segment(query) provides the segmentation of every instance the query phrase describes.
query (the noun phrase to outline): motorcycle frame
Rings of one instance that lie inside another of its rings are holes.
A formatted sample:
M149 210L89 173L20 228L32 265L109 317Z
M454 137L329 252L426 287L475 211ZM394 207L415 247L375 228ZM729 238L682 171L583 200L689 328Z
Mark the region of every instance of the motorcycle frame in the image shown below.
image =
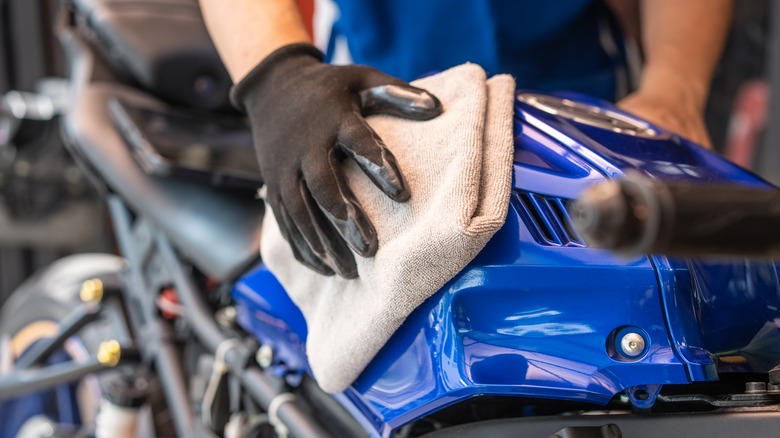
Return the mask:
M116 238L127 265L121 276L121 287L116 291L108 287L104 301L83 303L61 322L58 335L35 344L10 373L0 378L0 400L32 391L50 388L80 379L87 375L109 370L120 364L141 361L152 365L158 376L167 402L171 410L175 428L179 436L216 436L198 421L188 393L187 377L181 367L181 354L173 324L160 313L156 303L160 287L167 284L175 289L182 308L180 323L187 327L205 350L212 355L228 341L232 346L224 356L229 374L241 383L241 390L247 394L265 411L273 411L272 418L279 419L276 427L288 430L291 435L298 437L327 437L333 428L325 428L324 423L341 422L343 429L355 431L362 430L357 424L347 424L349 418L338 404L330 404L324 411L321 404L315 410L307 400L290 391L283 378L264 372L254 361L255 351L245 342L248 338L221 328L216 322L188 270L164 235L146 221L133 215L119 197L113 195L108 198L108 206L113 220ZM113 307L112 314L121 318L129 336L122 343L122 361L109 366L94 358L84 363L69 362L40 368L32 368L44 361L78 330L95 321Z
M150 222L134 214L120 197L109 190L87 161L68 142L68 135L63 135L66 147L99 194L106 200L114 229L114 235L121 254L126 259L126 268L118 278L101 278L105 286L105 299L95 303L83 303L59 323L59 335L38 342L8 374L0 377L0 402L31 391L51 388L111 369L120 364L139 362L154 366L171 413L178 436L217 436L201 424L191 406L176 330L171 322L162 316L156 303L161 287L174 288L183 311L178 323L189 328L196 339L208 354L214 355L221 345L232 345L223 356L230 375L241 384L241 389L262 409L269 412L275 427L297 437L327 436L332 424L340 424L337 430L350 436L365 435L364 431L341 406L309 382L304 382L305 392L318 402L315 410L305 399L290 392L283 376L277 377L260 369L254 359L255 352L244 341L252 341L252 337L223 329L216 322L193 278L190 269L180 258L168 239ZM85 363L68 362L39 368L34 366L45 362L50 355L61 348L67 339L102 316L112 319L123 353L119 363L107 365L93 358ZM71 76L75 88L91 80L111 75L95 61L88 44L77 32L73 15L65 10L57 19L57 34L69 59L76 60L71 65Z

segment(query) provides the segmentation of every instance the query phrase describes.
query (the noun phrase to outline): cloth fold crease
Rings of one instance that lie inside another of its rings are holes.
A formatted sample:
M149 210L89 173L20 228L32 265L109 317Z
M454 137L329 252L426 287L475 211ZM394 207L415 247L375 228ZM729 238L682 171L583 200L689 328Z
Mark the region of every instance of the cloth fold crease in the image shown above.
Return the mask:
M308 327L307 354L314 377L326 392L341 392L353 383L412 311L461 271L479 252L505 221L512 180L514 79L507 75L497 75L488 80L483 69L475 64L465 64L412 83L437 95L444 106L444 113L431 121L420 122L385 116L369 116L368 122L395 156L412 194L408 203L396 203L385 196L352 161L346 163L350 186L377 230L379 248L374 258L355 257L360 278L349 280L336 276L327 277L313 272L296 261L272 214L265 214L261 247L262 258L303 313Z

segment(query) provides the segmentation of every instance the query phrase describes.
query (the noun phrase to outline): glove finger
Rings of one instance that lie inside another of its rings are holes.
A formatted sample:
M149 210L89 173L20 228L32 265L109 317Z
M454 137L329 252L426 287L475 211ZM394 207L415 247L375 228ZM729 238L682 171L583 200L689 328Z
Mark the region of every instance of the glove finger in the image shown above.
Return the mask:
M299 246L307 246L315 256L323 262L327 264L327 257L316 228L313 223L313 219L303 199L302 191L305 187L302 179L299 176L289 175L280 183L280 190L281 200L284 205L285 210L298 232L304 240Z
M307 247L318 260L343 277L348 278L357 278L357 270L353 255L347 244L326 218L314 201L304 180L296 177L290 177L282 185L282 199L286 209L305 242L299 242L298 247Z
M306 181L314 200L327 219L355 252L364 257L369 257L375 255L378 243L375 230L356 199L349 186L343 171L343 164L338 150L332 149L318 159L303 162L303 176Z
M442 104L436 96L423 89L412 86L405 82L372 69L366 68L363 80L363 87L360 93L362 115L385 114L415 120L428 120L436 117L442 113L443 109Z
M394 156L388 149L377 133L371 128L363 117L355 116L344 121L338 137L338 146L344 153L353 159L374 184L378 187L390 198L398 202L404 202L409 199L410 193Z
M335 270L337 274L345 278L353 279L358 277L358 273L354 255L347 244L322 211L314 199L305 181L302 180L300 187L301 196L308 212L320 243L323 247L328 258L329 265Z
M303 237L281 201L278 199L273 203L272 208L282 235L291 247L293 254L298 261L318 273L328 276L334 275L334 271L324 263L320 259L312 250Z

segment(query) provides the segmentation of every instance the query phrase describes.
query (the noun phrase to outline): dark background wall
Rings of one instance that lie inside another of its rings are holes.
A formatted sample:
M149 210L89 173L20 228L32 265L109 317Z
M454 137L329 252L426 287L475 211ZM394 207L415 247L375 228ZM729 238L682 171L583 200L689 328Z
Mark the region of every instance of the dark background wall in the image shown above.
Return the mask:
M58 135L57 119L50 122L27 125L10 145L0 145L0 303L22 281L37 269L69 253L110 249L106 239L107 226L103 208L64 149ZM63 58L54 35L53 26L58 4L57 0L0 0L0 96L11 90L36 91L44 78L64 77Z

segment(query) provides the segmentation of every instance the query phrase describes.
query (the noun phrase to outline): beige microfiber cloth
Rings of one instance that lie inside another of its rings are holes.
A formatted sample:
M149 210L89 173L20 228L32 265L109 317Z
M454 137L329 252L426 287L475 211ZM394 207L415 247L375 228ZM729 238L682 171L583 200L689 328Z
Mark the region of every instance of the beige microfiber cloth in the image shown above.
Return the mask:
M412 311L449 281L473 259L505 221L510 193L513 150L513 127L514 79L506 74L487 79L483 69L473 64L465 64L412 83L435 94L444 105L444 113L431 121L418 122L387 116L371 116L368 121L395 156L413 195L407 203L397 203L387 198L351 161L347 166L351 187L375 226L380 243L374 258L355 256L360 277L352 280L317 274L296 261L287 243L281 235L273 214L265 214L261 247L262 258L301 310L308 325L307 354L313 375L324 390L332 393L343 391L355 380Z

